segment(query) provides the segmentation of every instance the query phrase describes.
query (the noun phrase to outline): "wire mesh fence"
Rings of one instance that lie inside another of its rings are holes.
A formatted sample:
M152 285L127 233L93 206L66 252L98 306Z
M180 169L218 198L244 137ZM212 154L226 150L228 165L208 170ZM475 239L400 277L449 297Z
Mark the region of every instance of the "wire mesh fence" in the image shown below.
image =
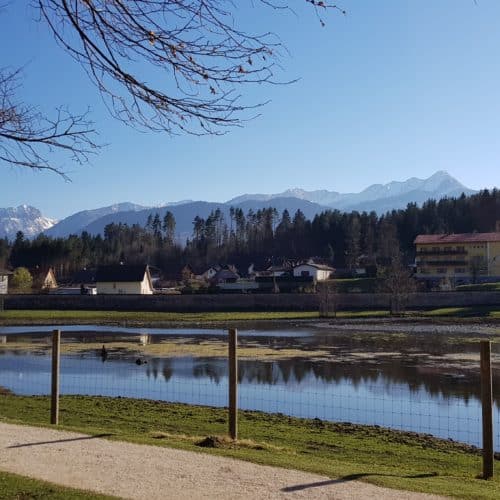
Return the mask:
M426 434L482 447L482 408L478 342L458 360L454 364L434 363L407 363L405 356L387 351L374 362L369 349L357 353L356 359L334 351L318 353L306 343L292 351L270 337L258 342L243 335L239 342L238 383L237 408L336 422L371 425ZM227 333L220 331L212 335L206 332L198 339L178 337L91 335L62 334L60 362L60 394L137 398L227 408L229 399ZM0 353L0 385L18 395L49 395L51 390L51 338L45 334L33 337L3 335ZM493 369L493 388L494 449L500 452L500 373ZM500 348L493 344L493 359L500 359Z

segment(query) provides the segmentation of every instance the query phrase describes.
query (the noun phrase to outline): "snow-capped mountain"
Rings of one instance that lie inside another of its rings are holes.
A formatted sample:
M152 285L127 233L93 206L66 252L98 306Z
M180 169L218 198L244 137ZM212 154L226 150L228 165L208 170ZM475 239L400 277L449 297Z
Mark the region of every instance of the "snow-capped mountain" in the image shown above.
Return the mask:
M147 207L128 202L124 202L96 209L78 212L60 221L45 232L46 236L59 237L63 237L72 234L80 233L82 229L96 220L111 214L115 214L129 211L133 212L144 209Z
M267 201L277 198L292 197L345 211L358 210L376 211L380 213L391 209L404 208L410 202L421 203L430 198L439 199L445 197L458 196L463 193L472 195L475 191L468 188L462 184L445 171L438 171L427 179L411 178L404 181L395 181L385 184L375 184L368 187L359 193L340 193L336 191L321 190L307 191L297 188L288 190L282 193L274 194L246 194L236 197L226 203L235 204L250 200Z
M39 209L26 205L21 205L17 207L0 208L0 237L6 237L10 239L14 239L18 231L22 231L26 238L33 237L46 230L52 227L57 221L53 219L43 216Z
M446 172L440 171L426 179L411 178L405 181L394 181L387 184L375 184L358 193L343 193L325 190L307 191L299 188L287 190L278 194L245 194L224 202L186 201L166 203L162 206L146 207L128 202L76 213L55 224L53 220L43 217L39 210L24 205L15 209L0 209L0 237L7 236L12 239L17 231L22 230L27 237L35 236L42 231L48 236L62 237L87 231L92 234L103 233L104 227L110 223L120 223L145 225L148 215L158 213L162 219L168 209L172 212L176 221L176 231L182 241L191 234L193 218L197 216L206 218L212 210L219 208L228 221L230 207L242 208L246 214L250 209L255 210L274 206L280 214L286 208L292 216L299 208L310 220L316 214L328 209L337 209L343 211L374 211L381 214L394 209L405 208L409 202L420 204L431 198L436 200L446 197L460 196L463 192L467 195L476 192L463 185Z

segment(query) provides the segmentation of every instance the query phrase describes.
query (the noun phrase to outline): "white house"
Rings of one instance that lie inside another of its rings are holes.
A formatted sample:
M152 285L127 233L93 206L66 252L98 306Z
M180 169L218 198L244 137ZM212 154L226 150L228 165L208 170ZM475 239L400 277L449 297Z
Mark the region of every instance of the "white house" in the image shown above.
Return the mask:
M112 265L108 266L99 266L96 273L96 284L97 294L153 294L153 286L148 265Z
M31 276L32 274L33 282L32 288L36 291L52 291L58 288L58 284L56 279L55 274L54 268L50 267L48 268L38 266L29 269Z
M220 266L216 265L217 266L212 266L207 269L203 273L196 275L196 279L206 281L210 281L217 273L221 268Z
M0 294L7 294L8 292L8 276L13 274L12 272L0 269Z
M298 265L293 268L293 277L312 277L315 282L328 280L335 269L326 265L311 263L306 263Z

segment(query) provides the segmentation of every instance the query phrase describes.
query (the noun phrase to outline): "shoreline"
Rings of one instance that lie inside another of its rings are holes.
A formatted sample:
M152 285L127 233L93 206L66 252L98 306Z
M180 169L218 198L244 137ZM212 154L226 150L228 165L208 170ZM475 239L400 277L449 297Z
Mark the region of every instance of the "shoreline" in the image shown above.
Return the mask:
M45 311L39 316L36 311L29 311L27 317L6 317L0 312L0 334L2 327L18 327L80 325L128 327L129 328L177 328L181 329L196 328L218 329L225 328L249 329L258 328L280 329L294 327L309 327L319 330L334 329L341 328L345 330L356 332L364 331L389 333L393 331L400 331L400 328L422 329L430 333L437 333L441 330L463 331L462 333L473 333L479 335L500 335L500 317L488 317L474 316L470 317L409 315L394 317L389 316L339 317L335 318L305 317L286 317L287 313L283 313L284 318L274 312L273 317L262 317L261 313L254 316L245 314L246 318L242 318L240 313L234 313L235 319L230 319L231 313L215 313L229 316L229 318L218 318L214 313L214 320L206 315L200 319L196 313L165 313L174 317L170 319L159 318L157 313L138 313L98 311L82 315L79 310L74 314L70 311Z

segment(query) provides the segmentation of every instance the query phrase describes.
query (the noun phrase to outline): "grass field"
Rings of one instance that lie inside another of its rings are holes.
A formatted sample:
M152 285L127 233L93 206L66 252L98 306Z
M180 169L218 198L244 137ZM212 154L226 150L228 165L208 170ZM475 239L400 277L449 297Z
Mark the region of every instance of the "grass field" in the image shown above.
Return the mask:
M428 436L392 431L376 427L329 423L315 419L310 420L246 411L239 412L240 441L234 443L226 438L227 428L227 410L222 409L121 398L67 396L60 398L61 427L90 434L111 434L110 439L193 450L233 457L258 463L298 469L346 479L358 479L384 486L423 492L431 492L465 498L500 498L500 477L487 481L478 478L481 468L481 456L469 447L448 441L438 440ZM47 425L49 411L49 399L45 397L25 397L6 394L0 397L0 419L9 422L42 425ZM203 441L211 443L209 447L200 447Z
M456 290L459 291L500 291L500 282L493 282L491 283L473 284L456 286Z
M103 323L137 324L146 323L166 324L185 323L193 324L202 323L222 323L232 321L263 321L290 320L318 319L320 314L316 311L294 312L221 312L199 313L149 312L119 311L71 311L49 310L7 310L0 313L0 324L24 324L48 322L52 324L56 322ZM381 317L390 315L387 311L358 311L354 312L339 312L337 317Z
M353 292L372 293L376 292L380 282L377 278L343 278L339 279L333 279L332 281L337 287L337 291L340 293L349 293Z
M229 323L260 321L273 321L314 320L320 319L318 311L290 312L217 312L195 313L153 312L127 311L37 310L7 310L0 312L0 325L15 325L48 324L52 325L72 323L79 324L115 324L135 326L152 325L158 326L185 325L223 325ZM419 319L423 318L435 319L439 318L443 320L452 322L457 319L472 318L492 320L500 319L500 305L496 306L442 308L420 311L407 311L402 317ZM387 318L391 317L389 311L383 310L359 310L355 311L338 311L336 319L356 319Z
M41 481L13 474L0 471L0 499L25 500L94 500L103 500L115 498L113 497L100 495L69 488L65 488Z

